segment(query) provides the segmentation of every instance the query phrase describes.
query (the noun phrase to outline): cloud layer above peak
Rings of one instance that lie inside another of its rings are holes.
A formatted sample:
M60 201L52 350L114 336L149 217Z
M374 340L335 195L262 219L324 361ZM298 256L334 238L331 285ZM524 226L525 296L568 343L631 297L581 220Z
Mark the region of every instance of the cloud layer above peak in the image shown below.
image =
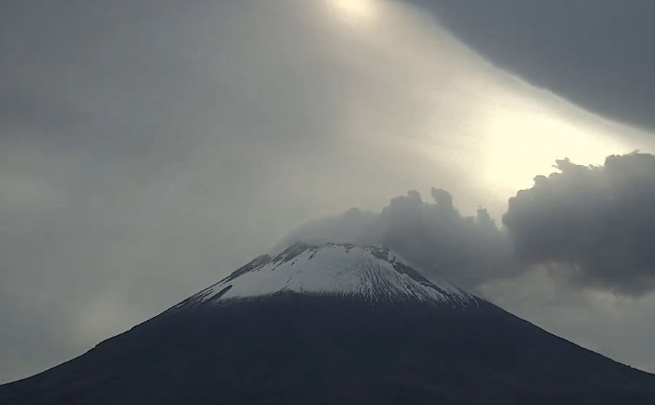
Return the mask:
M382 245L391 249L432 275L442 277L464 288L472 289L490 279L512 276L516 268L507 261L511 258L509 241L498 228L485 209L479 209L475 216L464 216L455 208L451 195L445 190L433 188L431 192L434 202L424 202L418 191L409 191L407 195L394 198L379 213L352 208L339 216L318 219L304 224L285 237L281 244L286 245L300 241L319 244L329 242L350 243L364 245Z
M651 290L655 284L655 250L652 245L655 240L655 156L641 153L607 157L603 166L584 166L575 164L568 160L557 161L558 173L536 177L534 186L530 189L521 191L509 201L508 211L503 217L503 223L509 229L515 244L517 258L526 263L555 264L572 282L583 287L594 287L637 296Z
M294 230L283 239L281 245L302 241L313 243L344 242L359 244L378 244L387 246L433 275L445 278L467 289L477 290L486 283L522 275L539 266L548 268L551 275L567 282L576 288L588 288L631 296L641 296L655 288L655 250L651 247L655 237L655 155L635 152L630 154L609 156L604 165L590 166L578 165L567 159L556 161L558 172L545 176L537 176L533 187L519 192L510 199L507 211L502 218L502 227L498 227L485 209L480 208L475 216L463 216L456 207L450 192L435 188L431 189L432 202L425 202L418 191L409 191L406 195L393 198L379 213L352 208L341 215L313 220Z

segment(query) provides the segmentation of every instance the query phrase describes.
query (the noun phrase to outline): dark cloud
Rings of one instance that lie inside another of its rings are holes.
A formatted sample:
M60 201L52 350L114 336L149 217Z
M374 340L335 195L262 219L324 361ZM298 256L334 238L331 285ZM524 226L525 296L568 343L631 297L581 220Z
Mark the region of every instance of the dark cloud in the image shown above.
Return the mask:
M334 242L373 245L377 244L387 246L434 276L442 277L466 289L473 289L492 279L515 276L516 268L511 262L510 246L506 237L497 227L485 209L479 209L476 216L464 216L454 207L452 196L445 190L432 188L434 203L424 202L419 192L411 191L405 196L396 197L378 213L364 211L354 208L337 217L314 220L300 227L287 236L281 244L285 246L292 242L303 241L313 243Z
M433 203L423 201L421 195L415 191L393 199L379 213L352 208L340 216L310 221L289 234L281 245L300 240L314 243L327 242L347 242L359 244L381 244L389 247L432 274L446 279L467 289L484 291L484 284L525 274L536 265L546 266L554 277L563 277L575 287L591 287L602 291L639 296L655 289L655 252L652 248L655 232L655 155L634 152L630 154L610 156L601 167L577 165L567 159L558 161L555 167L560 171L547 176L537 176L533 188L521 191L509 201L509 207L503 218L504 229L498 228L485 209L479 209L476 216L464 216L457 210L449 193L441 189L432 189Z
M652 129L655 127L655 68L655 54L651 51L655 30L652 20L655 10L655 3L647 0L622 1L608 0L404 0L433 11L443 25L478 52L497 65L521 76L532 83L548 89L584 107L602 115Z
M578 285L601 288L621 293L638 295L650 291L655 285L655 251L652 244L655 239L655 156L637 152L627 155L607 157L604 166L587 166L577 165L568 160L557 161L557 167L560 172L536 177L534 186L530 189L521 191L509 201L508 211L503 217L503 222L513 237L517 256L523 261L529 263L552 264Z

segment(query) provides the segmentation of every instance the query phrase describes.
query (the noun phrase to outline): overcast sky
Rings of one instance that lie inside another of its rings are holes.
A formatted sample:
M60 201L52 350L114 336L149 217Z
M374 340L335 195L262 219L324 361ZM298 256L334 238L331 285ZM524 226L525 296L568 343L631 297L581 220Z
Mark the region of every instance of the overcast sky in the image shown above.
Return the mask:
M502 42L531 31L532 22L515 31L503 31L480 44L477 17L445 18L479 9L446 4L449 9L385 0L173 0L32 0L7 0L0 5L0 373L0 383L28 376L83 353L100 341L145 320L217 280L268 249L303 222L356 207L383 213L357 222L385 227L392 244L396 227L387 222L400 209L416 210L436 186L437 203L424 205L428 214L449 194L455 205L441 214L452 219L454 232L481 252L488 252L487 240L513 252L496 258L509 267L450 270L450 277L505 308L553 332L633 366L655 371L655 327L650 327L655 299L649 288L635 289L635 280L650 282L651 257L632 245L614 249L618 254L637 252L639 271L622 276L597 267L584 246L562 253L554 243L542 253L537 242L514 248L512 241L529 237L545 222L542 205L561 200L534 185L533 176L552 174L557 159L570 158L576 165L604 164L607 155L655 151L652 116L639 111L655 99L630 90L639 76L627 69L590 66L568 73L569 81L553 82L555 67L571 64L576 54L528 52ZM650 189L651 162L628 156L618 160L625 172L564 165L560 178L547 178L541 184L578 202L609 195L608 201L620 201L594 212L625 213ZM553 8L538 32L558 44L558 18L571 19L570 8ZM483 239L463 222L485 206L502 231L482 226ZM655 222L648 219L644 226L614 225L602 229L612 241L613 229L649 235ZM579 277L562 275L546 262L580 262ZM598 48L597 36L572 33L580 50ZM611 32L632 34L636 23L626 16ZM550 227L551 239L561 242L567 229ZM560 212L576 218L576 204L563 203ZM616 84L611 93L600 76L611 73ZM604 217L585 216L579 224L592 226ZM650 206L641 204L637 214L652 218ZM639 92L653 89L645 72ZM590 184L579 195L570 184ZM593 94L603 94L602 103L595 106ZM490 26L502 27L504 21L489 19ZM515 2L503 1L497 4L510 10Z

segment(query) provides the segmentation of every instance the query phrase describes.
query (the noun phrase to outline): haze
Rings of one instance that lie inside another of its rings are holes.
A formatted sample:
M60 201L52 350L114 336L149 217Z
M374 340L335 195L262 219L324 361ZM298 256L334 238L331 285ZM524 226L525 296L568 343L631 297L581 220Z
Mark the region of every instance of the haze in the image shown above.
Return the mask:
M379 210L392 198L415 189L427 195L433 186L449 190L462 214L472 214L482 205L499 221L517 190L531 188L535 175L552 173L555 160L567 157L579 165L602 164L608 155L653 151L652 133L601 117L492 65L441 27L432 14L396 0L256 0L126 1L30 1L10 1L0 7L0 257L0 323L0 383L28 376L83 353L97 343L143 321L219 279L278 242L283 235L309 219L339 213L351 207ZM600 290L579 290L537 272L479 286L487 298L549 330L632 366L655 371L655 330L649 325L655 302L650 292L635 298Z

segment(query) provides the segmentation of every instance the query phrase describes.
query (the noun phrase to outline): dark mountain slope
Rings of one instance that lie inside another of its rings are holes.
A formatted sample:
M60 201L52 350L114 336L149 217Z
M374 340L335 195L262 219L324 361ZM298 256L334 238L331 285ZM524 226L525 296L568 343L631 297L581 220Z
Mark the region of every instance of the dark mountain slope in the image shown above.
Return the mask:
M122 335L109 339L79 358L31 378L0 387L0 405L140 404L499 404L636 404L655 404L655 377L622 365L552 335L474 296L464 306L448 300L436 301L414 299L375 301L364 295L343 295L336 292L298 292L287 290L271 294L222 300L220 293L209 299L202 293ZM233 280L281 257L277 256L243 267ZM297 254L291 260L302 266L301 255ZM231 289L218 283L224 296ZM362 262L370 270L372 262L367 259ZM301 268L295 277L306 275ZM391 263L388 255L379 259ZM312 247L295 248L304 252Z

